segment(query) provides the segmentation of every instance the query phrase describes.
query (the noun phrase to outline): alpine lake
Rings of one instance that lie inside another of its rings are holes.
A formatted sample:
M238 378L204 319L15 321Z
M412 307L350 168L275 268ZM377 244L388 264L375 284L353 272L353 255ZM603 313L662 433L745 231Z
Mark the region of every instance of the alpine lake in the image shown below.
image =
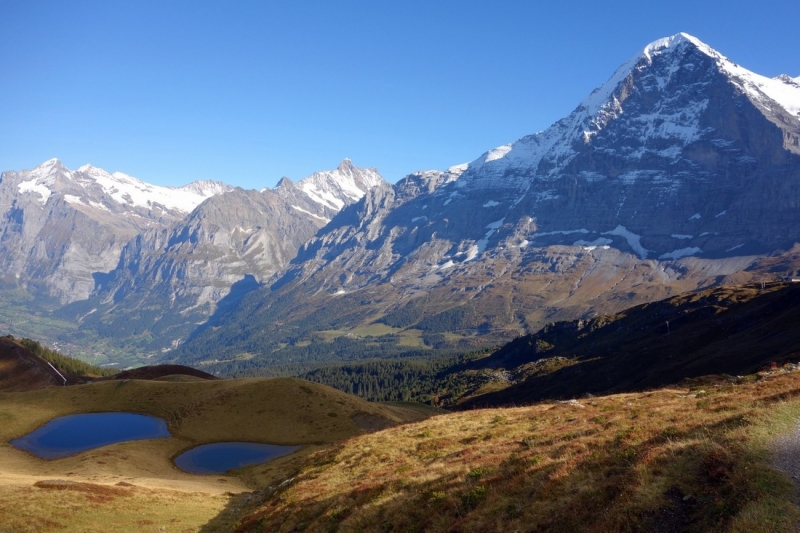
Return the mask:
M96 448L122 442L147 439L168 438L172 436L164 420L153 416L122 412L108 412L68 415L54 419L33 431L8 443L13 446L43 459L53 460L73 455ZM183 471L193 474L220 474L232 469L261 463L295 452L300 446L284 446L244 442L219 442L197 446L177 456L174 460L175 465Z

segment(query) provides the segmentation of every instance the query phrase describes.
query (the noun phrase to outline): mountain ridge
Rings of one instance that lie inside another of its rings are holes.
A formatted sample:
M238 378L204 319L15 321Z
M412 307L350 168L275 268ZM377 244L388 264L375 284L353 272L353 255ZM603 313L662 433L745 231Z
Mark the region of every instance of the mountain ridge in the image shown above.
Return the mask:
M289 343L288 330L307 332L300 336L308 342L314 328L344 335L402 312L414 318L392 333L401 334L434 319L451 323L454 331L468 332L447 342L495 342L555 320L619 311L625 307L716 284L731 276L753 279L770 274L759 266L758 258L775 252L788 253L799 238L800 161L792 140L800 134L800 120L792 114L794 104L779 104L766 94L782 82L748 72L692 37L681 34L649 44L570 114L542 132L484 153L455 178L433 187L420 187L412 177L389 187L376 187L358 203L344 210L304 246L277 282L256 292L237 318L235 310L223 325L240 332L240 339L202 337L202 341L235 356L238 349L252 355L255 339L267 346L259 351L265 365L282 350L262 335ZM194 343L182 353L204 349ZM791 102L800 95L791 88Z
M167 227L142 232L123 247L117 267L98 279L89 298L59 312L59 316L79 321L82 330L90 330L110 339L122 332L140 348L167 352L185 341L200 324L204 324L215 311L219 301L230 307L246 293L267 281L294 258L299 247L317 233L338 211L315 194L306 194L306 184L312 182L314 192L322 190L345 206L374 183L385 183L375 169L360 169L346 159L336 170L315 173L296 184L284 177L275 189L249 190L235 188L204 201L183 219Z
M390 186L372 169L359 169L345 158L335 170L317 172L297 183L283 178L274 189L248 192L231 190L208 199L187 216L153 201L145 210L136 194L121 189L126 177L85 166L73 173L94 185L99 196L83 199L71 189L51 198L45 182L7 172L0 183L0 207L6 207L0 231L5 287L39 289L71 306L60 316L80 320L84 332L100 331L109 339L126 330L125 345L168 351L193 338L179 358L194 350L197 357L213 349L267 363L308 343L323 348L332 339L356 339L361 331L375 331L395 349L472 348L532 331L547 322L619 311L625 307L732 280L740 282L776 275L766 265L768 256L778 253L783 274L799 267L792 245L799 240L800 154L795 150L800 133L800 88L791 77L766 78L744 69L690 35L680 34L649 43L579 104L572 113L545 130L483 153L474 161L442 171L416 172ZM53 180L67 183L74 171L54 170ZM126 218L102 209L114 201ZM242 333L235 339L220 332L227 327ZM214 192L214 186L195 184L201 190ZM334 357L346 356L342 346Z
M545 400L556 400L628 392L638 392L724 374L728 376L753 375L762 370L796 363L800 355L800 340L791 327L800 304L800 284L785 282L766 285L722 286L630 308L618 314L601 316L592 319L553 323L533 334L521 337L502 347L488 357L467 365L471 369L506 370L515 376L514 383L507 388L472 397L461 405L466 409L478 406L518 405Z
M182 218L205 199L226 189L221 183L197 184L178 189L153 186L123 174L114 174L86 165L75 171L69 170L57 159L51 159L31 170L3 172L0 176L0 257L4 285L12 289L21 287L57 298L64 304L87 298L94 286L94 274L110 271L115 266L124 243L148 228L163 227Z

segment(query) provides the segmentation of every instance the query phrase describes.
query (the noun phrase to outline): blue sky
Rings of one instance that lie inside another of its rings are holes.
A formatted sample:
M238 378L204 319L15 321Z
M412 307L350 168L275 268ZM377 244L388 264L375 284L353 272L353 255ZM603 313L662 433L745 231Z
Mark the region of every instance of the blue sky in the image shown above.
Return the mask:
M440 169L476 158L484 151L542 129L568 113L621 64L653 40L685 30L743 66L764 75L800 75L800 1L793 1L659 2L616 2L469 0L407 0L392 2L368 0L156 1L0 0L0 170L28 169L54 156L71 169L88 163L162 185L180 185L196 179L216 179L247 188L271 187L284 175L298 180L317 170L333 168L346 156L359 166L375 166L390 182L418 169Z

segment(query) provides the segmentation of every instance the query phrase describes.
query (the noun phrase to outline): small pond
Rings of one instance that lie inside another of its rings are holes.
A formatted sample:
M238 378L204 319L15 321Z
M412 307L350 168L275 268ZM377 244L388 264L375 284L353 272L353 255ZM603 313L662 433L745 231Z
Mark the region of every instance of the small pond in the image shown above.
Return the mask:
M179 468L189 473L196 474L220 474L232 469L265 462L291 453L297 450L300 446L285 446L240 442L222 442L198 446L176 457L174 461Z
M126 441L167 437L171 436L163 419L140 414L116 412L69 415L57 418L25 436L9 441L11 445L45 459L57 459L95 448Z

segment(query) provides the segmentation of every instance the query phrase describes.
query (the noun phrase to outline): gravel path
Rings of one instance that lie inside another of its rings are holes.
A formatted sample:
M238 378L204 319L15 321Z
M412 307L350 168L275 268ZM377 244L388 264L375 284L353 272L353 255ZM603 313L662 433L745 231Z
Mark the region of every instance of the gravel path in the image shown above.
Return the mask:
M800 423L795 428L795 429L775 439L770 446L773 453L772 461L771 462L774 467L790 476L795 486L796 501L800 503ZM800 524L796 524L795 532L800 533Z
M798 496L800 496L800 423L794 430L778 437L771 443L771 447L773 454L772 465L779 470L789 475L795 484L797 489Z

